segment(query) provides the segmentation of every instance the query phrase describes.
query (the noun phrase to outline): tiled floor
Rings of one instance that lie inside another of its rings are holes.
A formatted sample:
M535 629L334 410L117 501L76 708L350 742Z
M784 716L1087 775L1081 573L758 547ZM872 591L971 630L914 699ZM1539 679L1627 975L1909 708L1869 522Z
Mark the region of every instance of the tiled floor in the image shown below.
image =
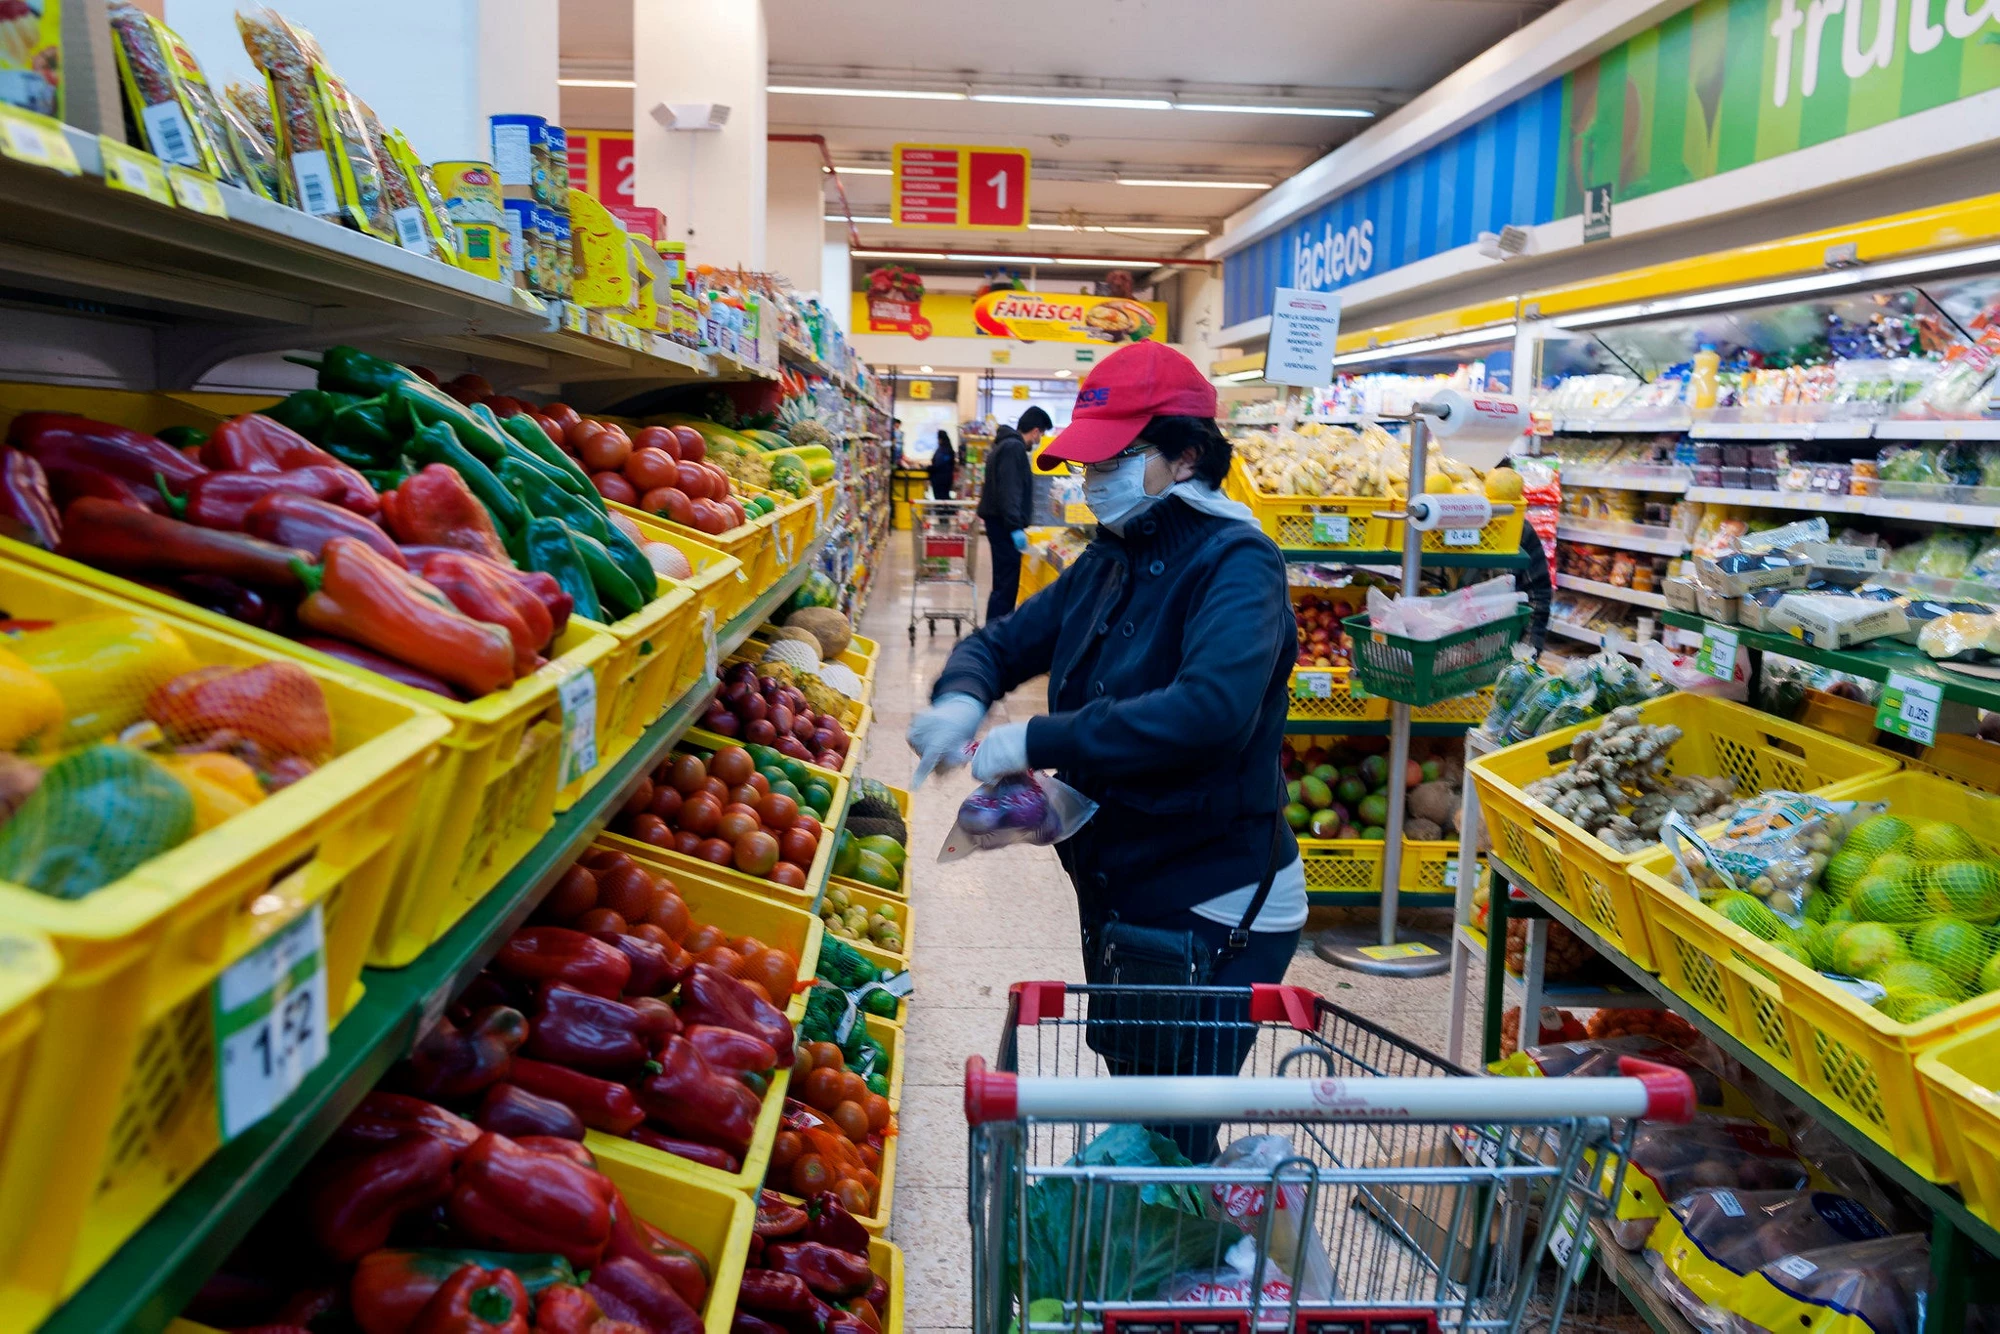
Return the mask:
M892 1231L907 1263L905 1328L914 1334L970 1328L970 1245L966 1211L966 1129L961 1108L963 1065L968 1054L993 1055L999 1040L1009 983L1024 979L1080 979L1076 910L1070 885L1049 849L1017 847L937 866L932 859L972 782L964 770L934 778L916 794L911 824L912 854L917 860L913 972L917 987L909 1025ZM948 625L933 640L920 623L914 650L908 636L911 587L908 533L896 532L860 630L883 645L874 698L876 717L863 772L900 786L908 784L914 759L901 738L953 645ZM1309 933L1287 978L1433 1049L1443 1050L1448 998L1446 978L1388 982L1333 968L1311 954ZM1044 681L1037 679L994 710L995 720L1022 720L1045 708ZM963 606L963 588L925 588L924 601Z

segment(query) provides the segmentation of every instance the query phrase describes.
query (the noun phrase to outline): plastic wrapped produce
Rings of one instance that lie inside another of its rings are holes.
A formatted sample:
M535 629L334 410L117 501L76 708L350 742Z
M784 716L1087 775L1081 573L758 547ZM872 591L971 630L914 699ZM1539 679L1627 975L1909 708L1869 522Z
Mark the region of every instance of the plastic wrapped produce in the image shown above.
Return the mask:
M978 788L961 803L959 814L938 856L940 863L955 860L973 852L1024 843L1044 846L1070 839L1095 813L1098 805L1058 779L1045 775L1013 774Z
M1757 1192L1721 1188L1697 1190L1674 1202L1647 1242L1656 1259L1655 1284L1701 1329L1726 1332L1744 1277L1785 1256L1889 1236L1889 1229L1862 1204L1848 1197L1824 1191L1779 1191Z
M1305 1180L1291 1181L1278 1169L1297 1153L1289 1138L1277 1135L1254 1135L1234 1141L1211 1163L1214 1168L1235 1171L1279 1172L1276 1188L1244 1182L1230 1182L1209 1187L1209 1213L1246 1231L1251 1253L1241 1268L1246 1280L1255 1254L1256 1239L1264 1235L1266 1215L1270 1211L1267 1265L1275 1265L1280 1277L1293 1280L1306 1301L1331 1299L1334 1285L1331 1263L1306 1214L1308 1189ZM1228 1258L1234 1263L1237 1247Z
M1738 925L1781 947L1793 942L1780 927L1795 928L1804 920L1804 900L1818 885L1822 873L1853 825L1883 809L1882 804L1833 801L1782 791L1766 791L1743 802L1719 834L1704 840L1683 821L1670 821L1662 826L1662 837L1675 857L1675 875L1682 887L1709 902ZM1739 913L1731 894L1748 895L1784 920L1775 927L1749 907ZM1794 945L1788 951L1805 961L1805 954Z
M1644 1122L1635 1133L1623 1192L1612 1227L1614 1240L1627 1249L1641 1248L1670 1203L1698 1189L1719 1187L1747 1191L1800 1191L1809 1184L1809 1169L1783 1144L1781 1135L1754 1121L1703 1116L1686 1125Z
M1925 1301L1930 1282L1930 1259L1927 1238L1920 1234L1902 1234L1784 1256L1768 1263L1740 1283L1730 1315L1730 1334L1759 1334L1781 1330L1809 1334L1923 1334Z

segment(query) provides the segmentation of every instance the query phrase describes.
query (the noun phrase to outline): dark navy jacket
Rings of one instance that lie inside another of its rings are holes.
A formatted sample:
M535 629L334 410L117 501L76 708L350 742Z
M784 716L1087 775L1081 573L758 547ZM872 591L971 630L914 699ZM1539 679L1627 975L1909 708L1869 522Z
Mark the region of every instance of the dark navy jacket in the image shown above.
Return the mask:
M934 687L933 697L959 691L989 703L1038 674L1049 674L1049 713L1029 721L1026 746L1032 767L1049 769L1101 805L1097 815L1058 851L1077 888L1086 923L1115 911L1123 920L1144 923L1168 917L1207 899L1258 882L1265 870L1286 796L1280 763L1296 634L1282 557L1273 543L1251 524L1206 515L1171 497L1141 515L1122 540L1105 530L1054 584L958 645ZM1279 868L1298 856L1288 830L1278 842Z

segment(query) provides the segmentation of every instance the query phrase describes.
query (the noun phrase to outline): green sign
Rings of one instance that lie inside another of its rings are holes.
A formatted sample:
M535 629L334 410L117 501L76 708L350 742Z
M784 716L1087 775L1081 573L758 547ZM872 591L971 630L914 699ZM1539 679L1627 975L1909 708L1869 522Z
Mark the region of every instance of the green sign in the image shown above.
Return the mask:
M1725 681L1733 680L1738 640L1736 631L1710 623L1705 629L1696 658L1696 669L1707 675Z
M1614 187L1609 184L1590 187L1585 193L1584 230L1583 238L1586 243L1608 240L1612 234L1612 203Z
M1876 727L1880 730L1927 745L1935 743L1935 731L1941 703L1941 687L1891 670L1880 697L1876 717Z
M1587 188L1610 182L1619 201L1626 201L1807 148L2000 87L2000 7L1990 0L1728 0L1703 0L1565 76L1564 151L1558 170L1555 217L1585 212Z

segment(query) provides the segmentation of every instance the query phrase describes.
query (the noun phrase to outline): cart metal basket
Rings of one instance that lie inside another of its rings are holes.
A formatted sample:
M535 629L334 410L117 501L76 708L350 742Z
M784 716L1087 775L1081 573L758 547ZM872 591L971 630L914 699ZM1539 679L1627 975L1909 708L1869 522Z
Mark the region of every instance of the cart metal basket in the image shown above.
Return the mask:
M1558 1326L1588 1248L1563 1244L1614 1199L1621 1181L1601 1182L1585 1151L1624 1153L1639 1119L1689 1120L1695 1093L1686 1073L1628 1058L1621 1078L1546 1080L1474 1077L1300 987L1172 989L1025 983L1015 985L996 1071L975 1055L966 1071L974 1334L1252 1334L1434 1334ZM1210 1129L1227 1148L1208 1166L1165 1166L1105 1153L1100 1135L1136 1123L1153 1130L1152 1152L1177 1160L1169 1135L1203 1155ZM1236 1070L1242 1075L1109 1075L1103 1049L1128 1068ZM1553 1285L1538 1288L1536 1278L1546 1255L1560 1256ZM1244 1138L1267 1136L1254 1156Z
M913 558L909 636L914 646L920 618L934 637L939 620L950 620L955 639L967 625L978 628L976 501L968 500L911 500ZM923 588L963 589L964 606L957 606L955 595L947 593L942 604L923 600Z

